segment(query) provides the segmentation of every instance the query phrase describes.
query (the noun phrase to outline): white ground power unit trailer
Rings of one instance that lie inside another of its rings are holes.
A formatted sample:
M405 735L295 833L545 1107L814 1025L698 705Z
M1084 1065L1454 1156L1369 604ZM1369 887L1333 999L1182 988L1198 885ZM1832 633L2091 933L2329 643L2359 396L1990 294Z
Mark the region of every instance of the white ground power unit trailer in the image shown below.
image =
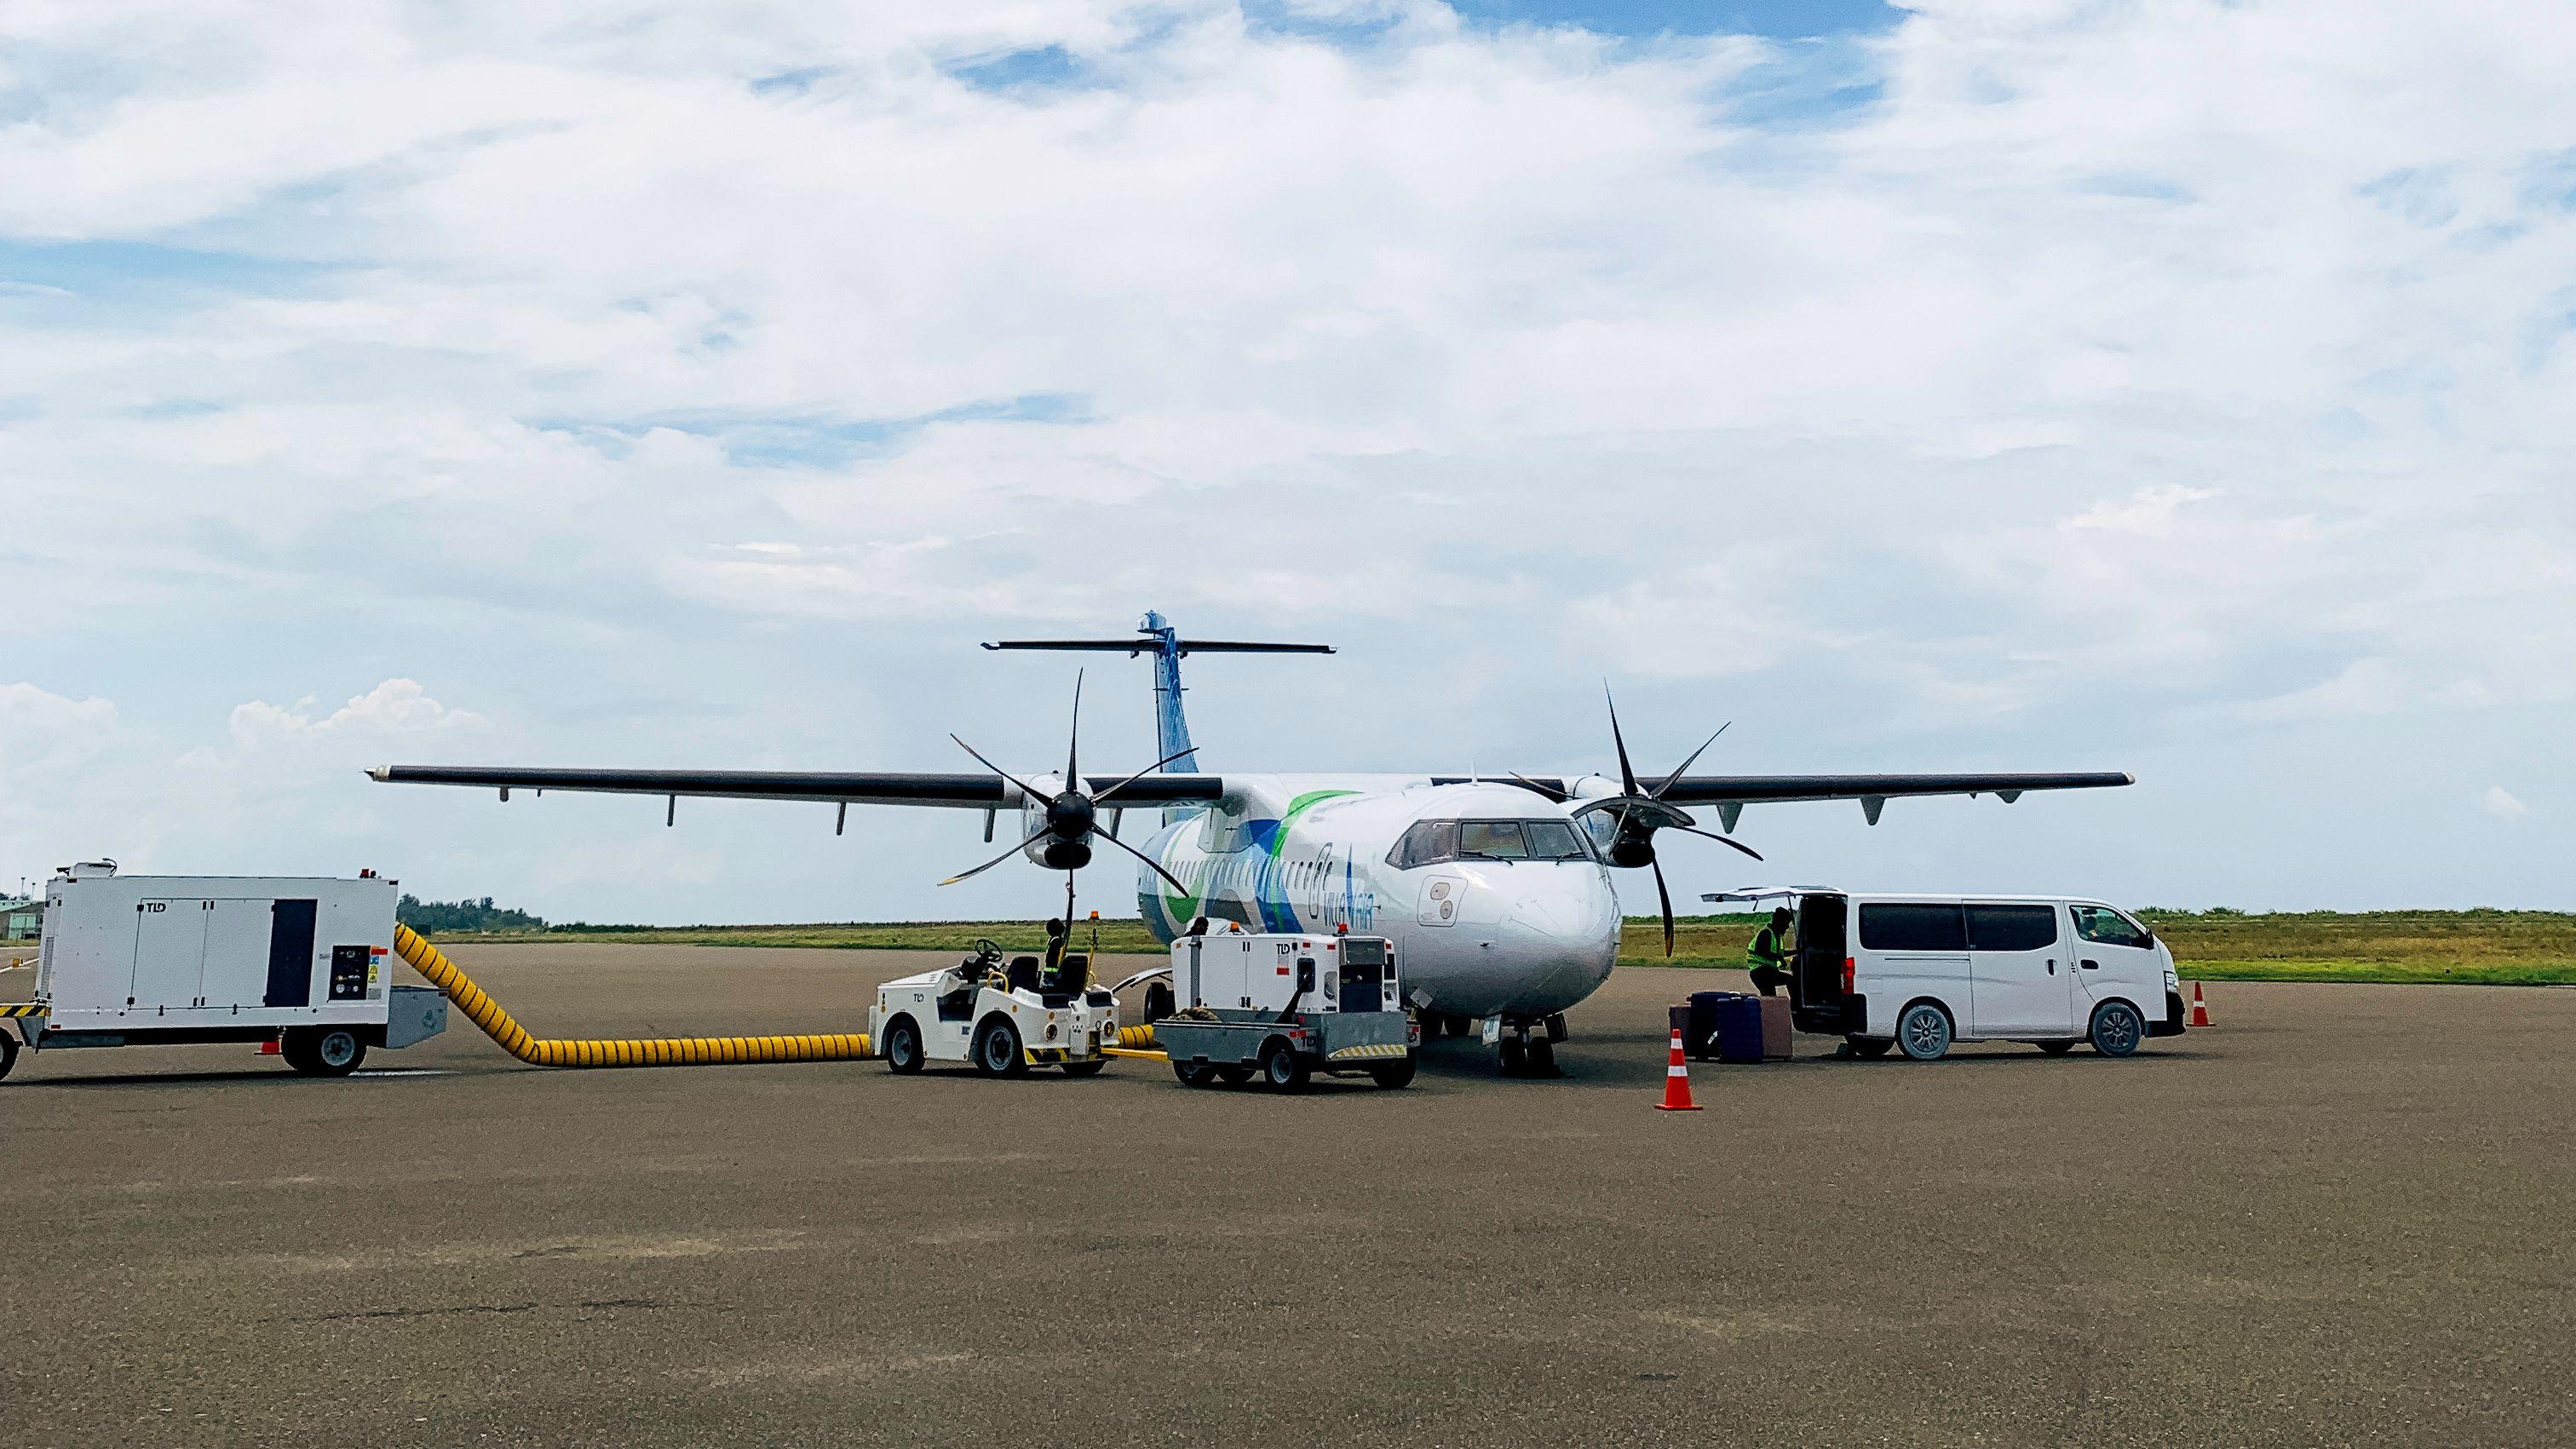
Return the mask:
M1008 959L994 942L979 939L975 950L956 965L883 983L870 1016L870 1034L893 1072L915 1072L931 1061L970 1062L985 1076L1021 1076L1033 1065L1058 1066L1074 1077L1096 1074L1111 1060L1103 1049L1118 1046L1115 994L1090 981L1087 953L1067 952L1060 967L1049 969L1038 955L1021 955Z
M356 1069L370 1047L404 1048L445 1030L447 1002L436 989L391 984L397 883L381 878L119 876L110 862L69 867L47 882L34 1000L3 1008L30 1049L273 1041L286 1064L309 1076L343 1076ZM13 1063L19 1042L0 1031L0 1073Z
M1207 931L1172 942L1171 975L1180 1010L1153 1023L1154 1034L1180 1083L1194 1087L1239 1083L1258 1075L1273 1091L1298 1091L1313 1074L1369 1076L1384 1088L1404 1088L1414 1077L1421 1028L1402 1007L1402 984L1393 945L1386 937Z

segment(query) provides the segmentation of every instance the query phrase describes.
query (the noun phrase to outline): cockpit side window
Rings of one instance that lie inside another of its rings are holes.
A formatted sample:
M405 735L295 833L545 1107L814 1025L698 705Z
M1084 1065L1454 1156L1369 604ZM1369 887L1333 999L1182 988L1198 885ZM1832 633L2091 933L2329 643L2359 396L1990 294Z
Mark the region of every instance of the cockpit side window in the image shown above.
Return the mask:
M1415 822L1398 841L1387 858L1389 864L1400 870L1456 859L1458 852L1459 822L1452 820L1426 820Z
M1568 822L1542 819L1522 822L1530 858L1542 860L1580 860L1589 857L1572 825Z

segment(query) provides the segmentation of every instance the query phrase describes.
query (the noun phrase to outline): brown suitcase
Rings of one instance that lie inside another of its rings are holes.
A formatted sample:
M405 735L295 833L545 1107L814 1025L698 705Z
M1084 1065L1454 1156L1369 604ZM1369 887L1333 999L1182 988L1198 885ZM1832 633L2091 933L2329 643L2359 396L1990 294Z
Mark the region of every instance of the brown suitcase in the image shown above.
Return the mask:
M1768 996L1760 998L1764 1060L1790 1060L1793 1055L1792 1046L1794 1031L1790 1001L1784 996Z

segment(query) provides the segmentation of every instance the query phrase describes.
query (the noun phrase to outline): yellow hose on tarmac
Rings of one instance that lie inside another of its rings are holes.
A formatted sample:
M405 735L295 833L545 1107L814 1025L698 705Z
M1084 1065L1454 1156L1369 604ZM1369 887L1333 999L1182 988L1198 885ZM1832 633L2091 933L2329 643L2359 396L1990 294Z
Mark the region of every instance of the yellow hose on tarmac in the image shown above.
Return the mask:
M513 1056L535 1066L574 1068L860 1060L873 1057L871 1041L865 1033L750 1037L605 1040L552 1040L535 1038L439 950L408 927L397 924L393 946L406 962L444 993L482 1031Z

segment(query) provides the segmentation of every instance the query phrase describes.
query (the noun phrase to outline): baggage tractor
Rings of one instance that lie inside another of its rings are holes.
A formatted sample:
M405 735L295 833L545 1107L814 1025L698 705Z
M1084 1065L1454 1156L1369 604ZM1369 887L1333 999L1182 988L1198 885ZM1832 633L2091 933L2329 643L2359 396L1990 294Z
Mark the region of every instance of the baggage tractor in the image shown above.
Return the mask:
M1760 999L1749 995L1733 994L1717 1004L1716 1054L1721 1062L1757 1064L1764 1060L1764 1022Z
M1790 1060L1793 1054L1792 1045L1794 1034L1792 1003L1784 996L1768 996L1758 998L1762 1024L1762 1055L1765 1060Z

